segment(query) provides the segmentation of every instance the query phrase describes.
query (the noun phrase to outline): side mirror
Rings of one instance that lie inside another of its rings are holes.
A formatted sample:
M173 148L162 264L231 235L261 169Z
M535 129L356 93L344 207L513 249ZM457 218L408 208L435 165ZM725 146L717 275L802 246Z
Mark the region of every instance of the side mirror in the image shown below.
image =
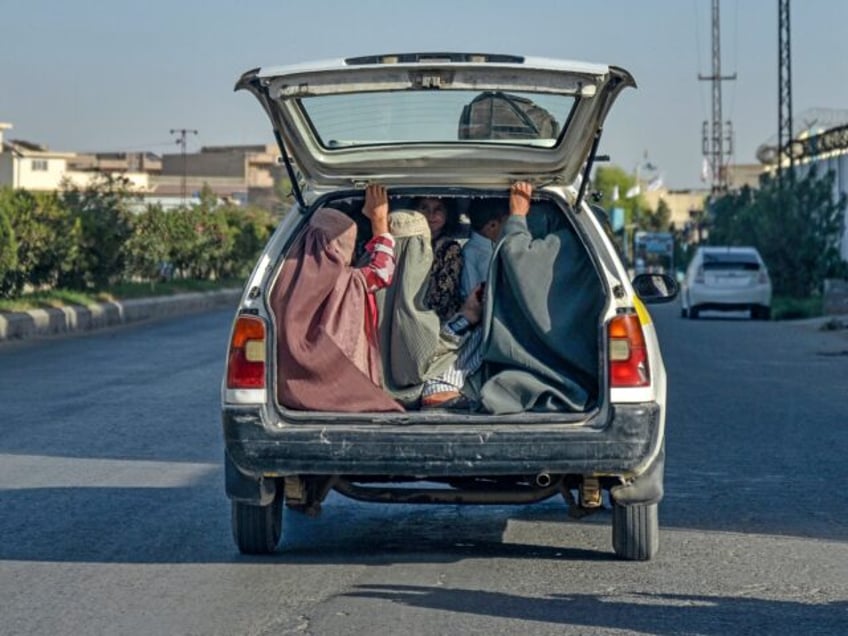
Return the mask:
M675 299L679 292L679 285L675 278L666 274L652 273L638 274L633 280L632 284L640 299L647 303L656 304L669 302Z

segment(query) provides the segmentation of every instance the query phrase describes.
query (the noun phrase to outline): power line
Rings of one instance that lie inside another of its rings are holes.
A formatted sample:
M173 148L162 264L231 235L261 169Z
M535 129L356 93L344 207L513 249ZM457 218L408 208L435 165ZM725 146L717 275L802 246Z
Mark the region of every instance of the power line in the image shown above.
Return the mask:
M187 157L186 153L187 143L187 136L189 133L197 135L198 131L194 129L178 128L180 129L171 129L169 134L179 134L179 137L176 142L181 148L182 160L181 193L183 204L186 202L187 188Z

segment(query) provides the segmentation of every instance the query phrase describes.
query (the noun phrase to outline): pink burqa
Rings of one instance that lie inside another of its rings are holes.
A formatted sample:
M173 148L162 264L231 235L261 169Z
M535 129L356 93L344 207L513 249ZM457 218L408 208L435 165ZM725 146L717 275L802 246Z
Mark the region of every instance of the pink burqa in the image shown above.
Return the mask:
M277 396L281 405L292 409L343 412L398 411L404 410L380 386L382 377L376 332L376 304L367 287L364 272L351 266L356 237L356 225L349 216L329 208L323 208L314 214L286 257L271 297L277 332Z

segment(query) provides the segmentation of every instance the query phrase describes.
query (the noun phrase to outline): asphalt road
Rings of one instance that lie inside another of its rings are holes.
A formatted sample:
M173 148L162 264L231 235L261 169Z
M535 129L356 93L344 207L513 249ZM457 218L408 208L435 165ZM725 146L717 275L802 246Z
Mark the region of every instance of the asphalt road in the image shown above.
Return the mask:
M575 522L560 500L522 507L401 506L362 504L331 496L318 520L286 514L286 549L268 559L238 556L230 535L228 503L224 495L218 392L230 315L228 310L64 339L0 345L0 634L127 634L140 635L227 634L848 634L848 333L824 333L796 324L750 322L734 316L685 322L674 305L654 309L670 376L666 483L660 554L652 563L623 563L612 558L608 511Z

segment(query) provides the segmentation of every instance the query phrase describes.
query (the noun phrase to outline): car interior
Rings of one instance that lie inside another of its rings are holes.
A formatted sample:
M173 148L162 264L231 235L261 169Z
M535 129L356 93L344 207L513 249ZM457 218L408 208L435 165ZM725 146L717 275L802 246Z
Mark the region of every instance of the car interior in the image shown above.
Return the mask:
M608 300L606 290L589 250L562 209L554 201L536 197L527 218L527 232L498 241L485 290L485 319L478 327L477 346L481 347L482 366L467 378L461 393L469 398L463 408L482 415L513 415L519 413L586 413L598 406L601 379L600 318ZM411 195L390 197L390 222L419 228L415 231L394 229L396 266L393 284L376 293L379 321L377 326L384 390L407 411L419 411L422 387L454 364L464 345L444 335L443 325L424 301L432 262L429 228L423 232L415 221ZM370 238L370 223L360 212L364 199L354 195L320 204L346 213L358 225L354 265L368 260L364 247ZM325 411L346 411L347 405L337 403L329 394ZM453 193L461 212L466 211L471 198ZM470 233L467 216L462 213L463 230L457 241L463 243ZM503 204L503 198L492 195L492 204Z

